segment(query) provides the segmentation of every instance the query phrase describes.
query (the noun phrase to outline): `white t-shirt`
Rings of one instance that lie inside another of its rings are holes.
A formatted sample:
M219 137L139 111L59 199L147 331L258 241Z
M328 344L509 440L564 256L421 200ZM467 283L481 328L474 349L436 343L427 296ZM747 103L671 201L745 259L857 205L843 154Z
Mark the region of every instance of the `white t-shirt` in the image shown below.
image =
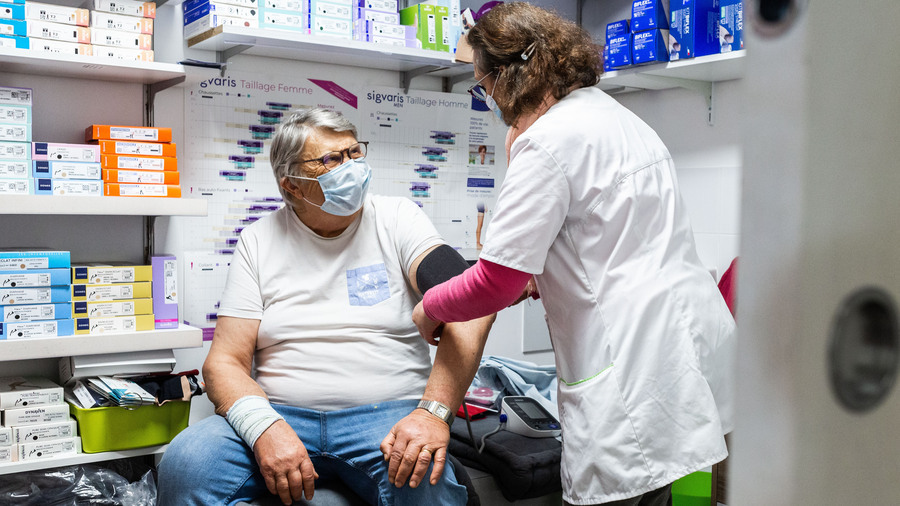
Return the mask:
M419 299L408 280L409 265L428 248L443 242L428 218L410 199L370 195L359 218L339 236L325 239L306 227L287 206L244 229L232 261L218 315L261 320L256 346L256 379L272 402L325 411L391 400L421 398L431 368L428 348L411 319L412 310Z

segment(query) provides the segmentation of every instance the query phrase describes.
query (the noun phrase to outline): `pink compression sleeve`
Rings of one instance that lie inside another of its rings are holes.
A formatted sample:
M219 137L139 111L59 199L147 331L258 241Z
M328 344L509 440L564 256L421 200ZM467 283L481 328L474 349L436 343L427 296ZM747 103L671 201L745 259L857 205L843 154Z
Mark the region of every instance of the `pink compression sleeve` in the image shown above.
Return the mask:
M532 274L520 271L481 259L476 264L459 275L427 291L423 300L425 313L431 320L446 322L455 322L466 321L492 314L514 303L523 292Z

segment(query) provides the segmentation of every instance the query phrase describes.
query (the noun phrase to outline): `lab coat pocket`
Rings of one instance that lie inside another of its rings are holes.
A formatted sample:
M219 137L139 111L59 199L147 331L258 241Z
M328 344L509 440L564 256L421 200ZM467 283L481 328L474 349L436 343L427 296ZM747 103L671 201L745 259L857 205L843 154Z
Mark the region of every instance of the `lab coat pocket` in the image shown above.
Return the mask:
M560 382L559 391L560 416L563 430L563 460L561 468L562 483L569 502L605 502L622 497L610 497L611 494L617 494L639 489L648 483L648 471L616 376L618 371L613 364L591 378L571 384Z

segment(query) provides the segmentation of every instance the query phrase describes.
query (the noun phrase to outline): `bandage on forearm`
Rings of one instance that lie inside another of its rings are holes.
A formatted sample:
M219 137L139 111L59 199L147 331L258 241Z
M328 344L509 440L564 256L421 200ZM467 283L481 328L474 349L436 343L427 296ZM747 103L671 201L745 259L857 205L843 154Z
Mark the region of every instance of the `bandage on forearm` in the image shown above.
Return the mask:
M272 408L267 399L260 396L246 396L237 400L226 413L226 419L239 436L253 449L255 443L265 430L278 420L283 420L283 417Z

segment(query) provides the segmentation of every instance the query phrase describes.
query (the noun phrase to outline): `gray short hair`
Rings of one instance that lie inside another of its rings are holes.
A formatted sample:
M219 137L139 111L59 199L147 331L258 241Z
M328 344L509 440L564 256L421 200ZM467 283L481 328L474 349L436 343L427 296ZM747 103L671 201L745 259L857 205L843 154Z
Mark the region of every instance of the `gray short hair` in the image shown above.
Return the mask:
M270 149L270 162L276 181L285 203L293 205L295 200L279 185L282 178L289 175L298 175L292 170L301 153L310 134L315 130L324 128L336 132L350 132L357 138L357 128L339 112L330 109L316 108L306 108L293 110L280 124L274 136Z

